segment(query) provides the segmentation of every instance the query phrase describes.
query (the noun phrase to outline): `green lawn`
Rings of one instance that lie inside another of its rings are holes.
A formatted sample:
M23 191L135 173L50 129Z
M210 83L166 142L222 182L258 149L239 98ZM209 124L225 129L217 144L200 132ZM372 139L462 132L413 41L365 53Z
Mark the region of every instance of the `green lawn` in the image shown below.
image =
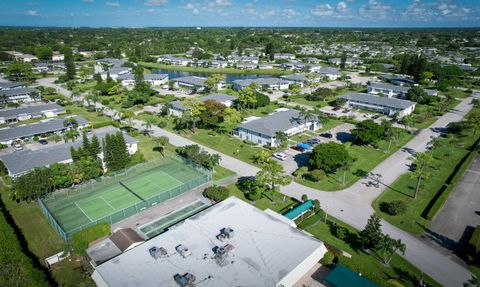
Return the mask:
M335 100L335 96L329 97L326 98L325 101L310 101L306 99L303 95L299 96L295 96L291 97L290 98L292 102L304 105L320 108L327 106L329 102Z
M322 211L306 219L299 224L299 228L303 229L328 245L346 252L353 256L349 259L340 255L340 262L356 272L362 273L362 275L382 286L386 286L388 279L393 279L403 284L397 286L418 286L416 281L422 276L425 281L433 286L441 286L399 255L395 255L388 266L383 265L379 260L378 256L375 252L367 253L357 248L355 242L355 238L358 231L352 227L336 219L329 216L329 224L324 223L324 217ZM344 241L335 236L335 232L332 226L334 221L337 225L348 229L350 234Z
M253 202L247 199L242 191L238 189L235 183L226 186L230 191L230 195L236 196L238 198L252 205L253 205L262 210L264 210L268 208L279 213L282 213L289 210L291 206L292 207L299 203L295 200L278 192L273 192L273 196L275 200L273 204L271 200L264 196L260 199L255 202Z
M140 134L135 134L134 137L139 140L138 145L139 150L144 156L146 160L152 160L160 157L163 155L158 151L156 149L157 145L156 144L151 137ZM218 181L236 174L232 171L221 166L217 166L213 175L213 180ZM175 153L176 147L170 144L166 145L166 152L171 154Z
M30 251L37 256L43 265L44 259L61 251L64 250L64 242L47 220L36 203L36 202L27 203L25 202L18 203L9 199L8 192L3 185L0 192L6 208L13 218L16 224L20 229L25 237ZM70 257L71 261L68 259L56 264L51 272L58 285L71 287L78 286L96 286L90 277L84 275L84 273L79 267L79 262L76 257Z
M245 69L227 68L215 69L210 68L194 67L190 67L173 65L169 65L158 63L153 63L139 62L139 64L145 67L150 68L154 68L167 70L180 71L190 72L205 73L228 74L254 74L277 75L281 75L290 74L293 72L281 70L276 68L272 69L253 69L249 70Z
M112 118L106 116L100 115L95 112L92 112L88 111L86 107L82 106L80 107L76 105L72 104L65 107L67 111L67 114L74 115L82 116L88 120L93 124L104 122L112 121Z
M319 182L314 182L308 179L303 178L295 179L301 184L317 189L328 191L337 191L348 187L355 183L367 173L370 171L414 137L412 135L405 132L401 138L391 144L390 151L388 149L389 141L380 141L378 149L368 146L351 145L347 146L347 150L354 160L351 168L345 173L345 184L342 185L343 175L343 171L337 171L336 173L327 175L327 178Z
M422 216L422 214L429 203L435 195L442 187L447 179L452 173L454 168L468 152L466 148L474 142L470 135L465 141L465 148L454 144L454 146L445 139L441 139L438 148L434 149L432 162L428 170L430 177L422 183L421 187L416 199L413 198L415 189L416 179L411 178L410 173L401 176L380 196L376 200L373 205L378 214L392 224L402 229L415 234L419 234L424 233L425 229L429 226L430 221ZM382 202L390 202L394 200L404 200L407 204L407 211L402 215L392 216L382 212L380 206ZM442 196L443 202L447 199L448 193ZM436 212L440 206L436 206ZM451 191L448 188L445 192Z

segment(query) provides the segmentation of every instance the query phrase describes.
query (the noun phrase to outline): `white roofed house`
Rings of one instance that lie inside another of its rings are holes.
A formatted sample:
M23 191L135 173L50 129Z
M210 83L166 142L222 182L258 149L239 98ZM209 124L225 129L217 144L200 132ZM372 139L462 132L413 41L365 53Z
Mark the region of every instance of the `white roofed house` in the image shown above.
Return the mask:
M117 80L119 76L130 74L132 70L132 68L128 67L119 67L116 66L109 68L107 72L103 72L100 74L102 79L105 80L109 77L114 80Z
M318 71L321 77L326 78L329 80L336 80L340 78L342 74L341 73L340 69L336 68L328 67L321 67Z
M283 59L289 60L293 60L297 57L293 54L289 53L274 53L274 60Z
M4 82L0 82L0 91L5 90L17 89L21 88L25 88L27 87L26 84L21 82L16 82L6 81Z
M168 286L229 287L234 286L254 286L291 287L298 283L318 262L327 251L325 244L309 234L294 227L294 222L270 210L263 211L235 197L229 197L223 201L173 226L163 233L95 267L92 278L99 287L133 286L137 287Z
M187 66L187 65L192 63L193 61L190 59L180 57L176 57L168 54L167 55L163 55L158 58L157 61L157 62L161 62L167 64L174 65Z
M233 89L236 90L241 90L248 87L253 83L255 83L262 89L280 90L284 90L288 89L290 82L284 79L280 78L275 78L271 77L273 78L261 78L251 79L237 80L233 81Z
M363 93L352 93L338 97L345 100L348 107L353 108L358 108L370 110L381 113L391 116L398 115L399 118L409 115L414 111L416 103L411 101L394 98L382 97L374 95Z
M226 94L213 94L207 96L198 98L199 101L205 102L208 100L212 100L222 104L228 107L232 106L237 97ZM178 118L180 118L185 110L184 103L185 102L181 101L178 100L176 101L171 102L171 106L169 109L169 114Z
M407 98L407 95L408 91L412 88L409 86L402 86L379 82L371 82L368 86L368 93L377 95L382 94L387 97ZM430 96L435 96L439 95L437 90L428 89L424 89L425 92Z
M345 65L348 66L355 66L363 64L363 60L355 58L346 58ZM329 58L328 61L329 64L337 65L337 66L341 64L341 58Z
M299 84L303 87L305 83L309 81L309 80L306 75L302 74L294 74L292 75L287 75L281 76L281 78L288 81L293 84Z
M153 86L158 86L166 84L168 82L169 78L168 74L145 74L144 77L144 82L148 83ZM117 81L121 82L124 87L133 87L135 84L135 78L133 74L129 73L129 74L120 75L117 77Z
M0 124L8 124L30 119L35 118L43 117L47 118L54 117L58 115L66 112L65 108L54 103L50 104L43 104L23 106L16 108L6 109L0 110Z
M64 55L59 52L53 52L52 59L52 61L57 61L55 62L64 61Z
M76 141L58 144L35 150L25 150L13 153L0 155L0 161L2 161L11 177L17 177L22 175L35 168L40 167L49 166L55 163L72 163L71 152L71 148L77 149L82 146L82 139ZM119 132L119 130L111 126L92 131L95 134L101 143L107 134ZM138 140L124 133L125 140L129 154L134 154L138 149L137 145ZM103 158L102 150L98 157ZM91 138L93 135L89 135Z
M16 103L21 102L31 102L37 100L41 98L41 92L35 88L30 88L24 87L26 88L14 88L10 89L0 90L0 102L4 103L8 102L12 102Z
M318 118L315 116L306 119L302 116L302 112L297 110L279 109L279 110L263 118L253 120L242 123L235 130L233 134L243 140L247 140L256 144L264 146L269 146L274 147L278 145L276 141L276 132L283 132L290 136L307 130L314 131L319 128Z
M204 77L192 76L188 76L184 77L180 77L171 80L174 82L176 88L185 88L193 90L203 90L206 88L205 81L208 79ZM224 83L220 81L217 88L220 89L223 87Z

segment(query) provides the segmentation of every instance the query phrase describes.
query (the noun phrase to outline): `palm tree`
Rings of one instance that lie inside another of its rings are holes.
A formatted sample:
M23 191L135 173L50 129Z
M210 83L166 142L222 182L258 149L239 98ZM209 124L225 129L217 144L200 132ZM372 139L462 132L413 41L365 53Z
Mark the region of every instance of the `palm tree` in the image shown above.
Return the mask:
M159 137L155 137L154 140L156 144L157 144L159 149L162 154L163 157L165 157L166 146L169 142L169 138L166 136L161 136Z
M307 122L316 118L316 117L315 113L311 110L307 109L304 109L300 111L300 117L302 117L304 121L304 128L302 132L303 135L306 129L307 131Z
M415 199L416 199L418 192L420 188L421 182L423 179L427 179L429 176L427 169L429 165L431 162L432 158L429 154L420 152L416 152L414 156L410 158L412 160L412 164L415 168L411 175L413 178L417 180L415 189L414 198Z
M146 129L142 132L146 135L150 135L150 130L152 126L153 123L154 125L154 120L152 119L147 119L146 121L142 123L142 126L146 127L144 128Z
M377 248L378 252L380 252L382 257L382 260L385 265L389 264L394 254L398 251L399 251L403 254L404 254L406 249L406 244L402 243L400 239L396 240L391 238L389 235L383 234L382 234L379 242Z

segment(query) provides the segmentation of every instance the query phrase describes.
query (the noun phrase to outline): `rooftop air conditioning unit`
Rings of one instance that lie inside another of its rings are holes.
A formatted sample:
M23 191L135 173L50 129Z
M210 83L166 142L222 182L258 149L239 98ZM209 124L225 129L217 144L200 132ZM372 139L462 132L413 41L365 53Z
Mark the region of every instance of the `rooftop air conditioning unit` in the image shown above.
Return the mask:
M181 244L177 246L175 247L177 248L175 248L178 253L184 258L185 258L190 255L191 255L191 253L187 247Z
M167 250L165 248L161 247L151 247L149 250L150 255L156 260L159 258L166 257L168 256Z

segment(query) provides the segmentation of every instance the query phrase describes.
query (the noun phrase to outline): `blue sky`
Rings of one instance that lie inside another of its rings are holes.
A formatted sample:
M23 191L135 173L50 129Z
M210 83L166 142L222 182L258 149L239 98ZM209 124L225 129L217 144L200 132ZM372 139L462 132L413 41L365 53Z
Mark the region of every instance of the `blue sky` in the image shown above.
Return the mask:
M158 0L29 0L25 1L11 0L0 0L0 25L17 26L59 26L122 27L167 26L298 26L321 27L480 27L480 0L338 0L334 1L314 0Z

